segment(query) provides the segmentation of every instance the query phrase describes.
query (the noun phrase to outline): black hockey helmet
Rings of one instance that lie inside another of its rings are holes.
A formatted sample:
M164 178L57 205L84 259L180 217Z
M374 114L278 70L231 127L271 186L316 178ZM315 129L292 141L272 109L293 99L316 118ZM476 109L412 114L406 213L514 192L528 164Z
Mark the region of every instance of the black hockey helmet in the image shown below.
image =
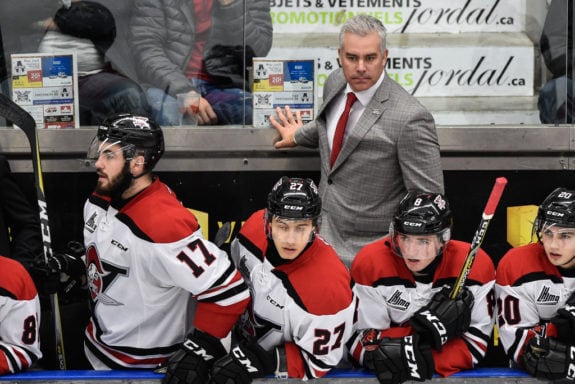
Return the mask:
M273 215L284 218L297 219L315 219L321 214L321 201L317 187L311 179L293 178L284 176L275 184L268 196L268 211Z
M266 216L266 230L269 236L269 225L273 216L289 219L300 220L311 219L317 229L322 206L317 187L312 179L294 178L284 176L277 181L268 196Z
M395 213L390 226L390 234L396 252L400 252L395 240L396 234L419 235L427 235L436 234L442 243L447 243L451 237L451 229L453 221L453 216L448 202L442 194L423 191L411 191L402 199Z
M126 160L130 160L137 154L143 154L145 158L145 170L151 170L159 160L163 154L165 149L163 133L160 126L153 119L143 116L124 113L113 115L105 119L98 128L97 134L91 146L89 157L97 158L102 143L106 142L110 144L118 144L122 147Z
M575 228L575 191L564 188L558 188L549 194L539 207L537 215L534 224L534 229L539 235L545 225L556 225L569 228Z

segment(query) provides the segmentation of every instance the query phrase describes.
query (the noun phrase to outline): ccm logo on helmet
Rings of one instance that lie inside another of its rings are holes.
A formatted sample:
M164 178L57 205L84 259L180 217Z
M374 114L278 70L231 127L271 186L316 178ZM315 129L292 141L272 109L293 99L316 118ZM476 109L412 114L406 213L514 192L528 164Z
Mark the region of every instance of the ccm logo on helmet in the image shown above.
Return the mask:
M284 205L283 209L295 211L299 211L303 210L303 208L302 206L288 205Z
M564 215L564 213L553 211L546 211L546 214L552 216L563 217Z
M403 226L414 227L421 227L423 224L419 222L414 222L404 221L403 224Z

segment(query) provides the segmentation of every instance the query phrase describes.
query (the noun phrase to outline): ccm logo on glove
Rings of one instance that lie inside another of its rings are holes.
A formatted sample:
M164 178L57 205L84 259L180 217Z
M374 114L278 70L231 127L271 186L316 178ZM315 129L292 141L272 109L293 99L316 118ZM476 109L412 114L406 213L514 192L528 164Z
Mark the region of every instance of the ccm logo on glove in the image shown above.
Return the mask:
M240 346L237 346L232 349L232 353L237 359L246 369L249 373L257 373L258 369L252 365L251 361L247 357L239 347Z
M405 343L404 351L407 362L410 372L410 376L415 379L419 379L423 380L421 375L418 370L418 366L415 355L413 340L413 336L407 336L403 338Z
M428 310L425 310L418 313L422 316L430 323L434 326L437 331L438 335L440 336L441 342L442 345L446 343L448 341L447 332L447 331L444 325L439 319L438 317L433 314Z
M186 339L183 344L184 347L189 350L196 355L202 358L203 360L208 361L214 359L214 356L208 354L206 350L197 344L193 341L189 339Z

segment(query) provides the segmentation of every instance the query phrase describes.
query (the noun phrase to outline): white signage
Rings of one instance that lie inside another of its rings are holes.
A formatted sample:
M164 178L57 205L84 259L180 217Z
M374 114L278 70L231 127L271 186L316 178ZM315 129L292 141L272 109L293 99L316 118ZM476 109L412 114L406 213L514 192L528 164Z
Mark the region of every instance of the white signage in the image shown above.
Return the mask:
M390 77L412 94L419 97L447 96L451 97L464 96L532 96L534 92L534 48L530 46L468 46L464 47L413 47L391 48L386 70ZM273 48L267 58L297 59L301 57L316 57L317 69L316 78L318 98L322 96L323 86L329 73L340 66L337 54L337 48Z
M270 127L269 117L276 115L274 108L288 106L294 111L299 111L304 122L313 120L315 115L315 64L313 59L283 60L284 59L273 60L266 58L254 58L252 91L253 95L253 126L258 127Z
M348 18L358 14L369 14L381 20L391 33L425 33L438 32L449 33L472 32L520 32L525 30L525 0L394 0L270 0L272 21L274 25L274 33L300 34L313 32L328 33L338 33L341 24Z
M79 128L79 110L77 72L77 59L75 53L44 54L40 53L26 54L11 54L12 78L12 99L33 117L38 128Z

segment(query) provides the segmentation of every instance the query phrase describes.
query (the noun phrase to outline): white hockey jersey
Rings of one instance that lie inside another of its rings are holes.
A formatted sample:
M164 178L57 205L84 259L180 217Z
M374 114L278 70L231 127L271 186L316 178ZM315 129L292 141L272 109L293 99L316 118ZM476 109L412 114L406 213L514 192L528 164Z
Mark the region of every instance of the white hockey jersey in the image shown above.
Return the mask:
M496 293L499 311L498 322L500 339L505 350L514 362L518 363L524 348L528 341L537 334L552 337L556 336L554 325L548 322L557 314L558 309L565 307L565 303L575 291L575 269L561 271L549 262L543 247L540 243L534 243L509 250L498 264L496 275ZM568 343L573 344L573 340L563 340Z
M153 368L164 362L177 349L193 326L221 339L227 335L249 302L249 290L228 254L203 238L194 215L182 205L167 186L156 179L153 184L130 200L118 210L105 198L94 193L87 201L84 210L84 235L88 281L93 306L92 315L86 330L85 351L95 369ZM196 314L191 310L193 297L197 300Z
M37 360L42 357L39 342L40 310L40 304L37 292L33 281L28 273L20 263L0 255L0 374L15 373L28 368Z
M331 246L318 236L308 248L295 260L275 267L265 258L268 247L268 240L264 230L264 211L260 210L252 215L244 224L237 238L233 241L231 251L234 260L250 289L252 297L251 309L242 317L243 323L240 327L245 334L256 339L264 349L271 350L277 346L285 346L289 377L308 379L318 378L323 376L339 363L343 356L345 343L351 334L355 307L355 300L351 287L351 279L348 271Z

